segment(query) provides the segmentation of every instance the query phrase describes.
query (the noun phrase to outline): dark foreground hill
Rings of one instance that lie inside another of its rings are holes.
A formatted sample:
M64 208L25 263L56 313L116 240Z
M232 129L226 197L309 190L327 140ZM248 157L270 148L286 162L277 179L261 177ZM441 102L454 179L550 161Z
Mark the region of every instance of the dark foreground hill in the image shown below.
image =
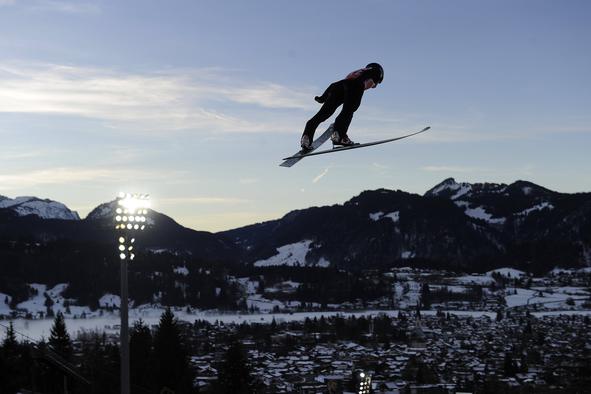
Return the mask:
M10 208L0 209L0 239L11 240L29 240L33 242L44 243L56 241L89 242L109 248L113 248L116 243L116 235L113 229L114 223L113 211L115 206L114 201L100 205L96 208L84 219L70 220L52 217L44 217L36 212L24 215ZM223 237L209 232L190 229L182 226L166 215L150 210L148 226L138 239L139 245L152 250L187 253L196 258L214 261L237 261L240 256L240 251L234 244Z

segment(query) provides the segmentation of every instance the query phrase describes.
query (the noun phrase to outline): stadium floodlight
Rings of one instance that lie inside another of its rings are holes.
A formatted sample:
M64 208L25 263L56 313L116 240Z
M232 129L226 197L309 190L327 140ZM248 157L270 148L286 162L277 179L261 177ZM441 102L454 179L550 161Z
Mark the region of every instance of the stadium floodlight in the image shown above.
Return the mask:
M359 372L358 377L359 375L359 381L358 394L370 394L371 390L371 375L372 374L361 371L363 372Z
M121 379L121 394L130 394L129 348L128 297L128 261L133 261L135 257L133 245L135 241L136 233L145 229L146 217L148 213L149 203L149 195L145 194L141 194L119 193L117 200L117 206L115 210L115 227L118 243L117 252L121 261L121 283L120 316L121 320L120 337Z

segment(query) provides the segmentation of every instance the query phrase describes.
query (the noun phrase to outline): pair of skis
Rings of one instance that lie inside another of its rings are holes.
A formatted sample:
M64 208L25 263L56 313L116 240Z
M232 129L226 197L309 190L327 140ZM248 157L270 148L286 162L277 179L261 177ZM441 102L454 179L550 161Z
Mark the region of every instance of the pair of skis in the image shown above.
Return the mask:
M316 152L314 151L329 139L333 131L333 123L329 127L321 136L314 140L311 146L311 150L305 152L301 150L292 156L283 159L284 161L279 165L285 167L290 167L294 165L302 159L306 157L311 156L359 148L382 144L406 138L422 133L430 129L429 126L419 131L398 137L389 139L366 143L337 147Z

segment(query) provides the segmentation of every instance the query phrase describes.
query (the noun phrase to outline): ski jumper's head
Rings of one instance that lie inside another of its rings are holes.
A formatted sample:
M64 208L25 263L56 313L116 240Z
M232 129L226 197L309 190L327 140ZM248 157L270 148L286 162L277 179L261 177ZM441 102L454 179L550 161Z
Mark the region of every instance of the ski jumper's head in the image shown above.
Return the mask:
M364 68L351 72L345 79L353 79L361 81L364 85L364 89L374 88L383 81L383 75L384 71L381 65L377 63L370 63Z
M381 65L377 63L370 63L364 68L367 70L367 74L374 82L376 86L381 83L382 83L384 74L384 71Z

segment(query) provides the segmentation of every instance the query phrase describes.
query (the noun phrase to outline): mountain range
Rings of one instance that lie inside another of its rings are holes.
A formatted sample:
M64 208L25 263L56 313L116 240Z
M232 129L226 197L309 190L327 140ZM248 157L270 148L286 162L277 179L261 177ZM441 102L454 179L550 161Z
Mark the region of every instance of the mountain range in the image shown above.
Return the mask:
M557 266L585 266L591 264L591 193L559 193L526 181L517 181L511 184L481 183L460 183L449 177L422 195L384 189L365 191L342 204L293 211L278 219L217 233L198 231L183 227L164 214L150 211L148 227L141 239L141 246L153 250L166 250L176 253L189 253L194 257L209 261L240 262L257 267L273 265L334 266L350 270L398 265L419 265L466 271L483 271L502 266L512 266L532 272L541 272ZM32 197L9 198L0 196L0 239L29 239L41 242L64 240L112 244L114 201L99 205L84 220L61 203Z

